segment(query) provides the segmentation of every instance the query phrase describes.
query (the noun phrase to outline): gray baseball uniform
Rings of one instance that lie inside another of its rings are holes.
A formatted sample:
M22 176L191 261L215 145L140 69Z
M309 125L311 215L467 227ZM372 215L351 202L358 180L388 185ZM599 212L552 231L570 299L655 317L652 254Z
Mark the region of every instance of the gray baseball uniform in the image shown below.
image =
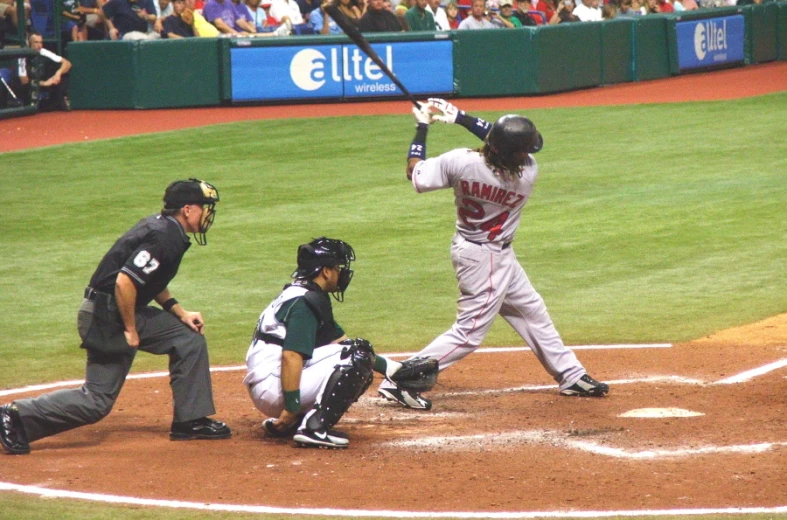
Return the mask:
M525 167L520 176L501 176L492 170L481 153L467 149L456 149L440 156L419 162L413 171L412 184L418 193L444 189L453 189L457 211L456 231L451 246L451 256L460 292L456 323L416 355L437 358L442 371L478 348L499 313L527 343L544 367L560 386L562 390L576 383L586 372L572 351L565 347L548 313L543 299L535 290L517 259L511 245L520 222L521 212L531 194L537 175L537 163ZM392 388L393 384L386 380L380 388Z

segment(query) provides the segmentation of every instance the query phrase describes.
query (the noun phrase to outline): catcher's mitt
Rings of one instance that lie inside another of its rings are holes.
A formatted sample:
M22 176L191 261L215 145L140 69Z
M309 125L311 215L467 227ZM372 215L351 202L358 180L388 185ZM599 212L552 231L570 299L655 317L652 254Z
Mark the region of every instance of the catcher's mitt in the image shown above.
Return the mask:
M426 392L432 389L436 385L439 369L439 365L437 360L433 358L423 357L417 357L403 361L401 368L394 373L390 378L399 388L409 390L416 392Z

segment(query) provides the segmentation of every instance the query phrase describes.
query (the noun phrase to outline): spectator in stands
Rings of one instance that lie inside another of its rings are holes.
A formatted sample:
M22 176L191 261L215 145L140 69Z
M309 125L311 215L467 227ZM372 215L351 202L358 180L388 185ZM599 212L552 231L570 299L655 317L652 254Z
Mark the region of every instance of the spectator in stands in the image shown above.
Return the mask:
M18 74L15 80L19 82L18 90L25 102L38 106L39 111L70 110L68 99L68 73L71 68L71 63L66 59L44 48L42 35L34 31L28 36L28 46L38 54L30 58L19 59Z
M107 0L79 0L78 11L85 16L85 24L87 40L103 40L107 37L105 28L105 24L102 15L102 8Z
M171 0L154 0L153 3L156 9L157 21L148 28L154 30L158 33L162 33L163 29L163 21L174 12L174 7L172 4Z
M584 22L589 21L602 21L602 16L599 7L599 0L581 0L581 3L574 8L573 13L579 20Z
M434 18L429 10L427 10L428 0L415 0L415 5L406 12L405 16L411 31L435 31L436 29Z
M435 22L436 30L441 31L450 30L450 25L446 14L446 10L441 6L441 0L427 0L427 9L432 15Z
M13 25L9 29L17 30L19 24L17 2L21 0L0 0L0 25L4 24L7 19ZM25 19L29 21L30 11L30 5L26 1L25 6Z
M355 3L355 0L339 0L338 4L338 8L345 16L347 18L356 25L358 25L366 10L366 4L359 5Z
M256 29L246 20L239 17L236 6L232 0L207 0L204 6L202 13L206 20L215 26L221 33L236 36L246 35L256 33ZM253 31L248 30L253 28Z
M201 9L197 9L196 4L196 0L185 0L184 20L188 20L189 18L193 19L193 28L196 37L217 37L221 34L217 28L206 20L202 14Z
M61 33L66 36L68 41L87 41L86 15L81 12L78 0L63 0L61 16Z
M610 20L616 18L618 13L617 9L614 4L610 3L603 6L602 9L602 20Z
M104 4L102 10L107 32L111 40L135 40L158 39L160 35L149 30L149 23L154 24L157 18L153 0L110 0Z
M461 30L488 29L498 28L489 19L486 10L485 0L472 0L470 15L460 23L458 29Z
M543 17L536 14L531 16L530 12L531 10L535 11L535 7L528 1L522 1L517 3L516 10L511 9L511 16L517 19L522 27L526 27L536 25L541 25L544 21ZM501 0L500 7L501 14L505 14L509 11L503 12L503 5L508 0ZM491 23L495 23L493 19Z
M675 11L687 11L700 9L695 0L674 0L673 5ZM762 0L739 0L738 5L746 5L741 2L749 1L753 1L755 3L761 3Z
M171 4L173 8L173 13L165 18L162 24L162 38L166 38L175 39L195 36L194 25L193 11L186 11L186 0L172 0Z
M275 19L269 15L268 10L271 4L268 1L264 6L260 0L247 0L236 7L245 13L250 21L255 27L257 32L257 36L262 36L268 33L273 33L277 36L288 36L291 32L291 27L286 24L278 24Z
M323 2L319 9L312 10L309 20L310 25L311 24L313 29L316 34L328 35L343 34L342 30L330 16L326 13L324 9L327 4L331 3L332 0L323 0Z
M500 0L499 7L499 13L490 12L490 21L497 26L504 28L509 28L522 27L523 25L520 19L513 15L513 0ZM519 5L526 9L530 6L530 2L520 1ZM525 12L525 16L529 19L530 18ZM534 21L532 25L536 25Z
M404 31L402 27L394 13L386 8L383 0L368 0L368 4L366 13L361 19L359 26L360 32L399 32Z
M308 34L314 32L306 23L301 13L300 8L295 0L272 0L271 6L269 12L270 16L274 18L278 24L285 24L289 23L293 31L297 34Z
M658 0L659 8L659 12L662 13L670 13L674 12L674 8L670 1L668 0Z
M641 15L639 9L635 8L633 4L634 0L620 0L620 3L618 11L618 17L633 17Z
M303 18L308 21L310 13L321 6L321 0L296 0Z
M573 12L575 8L573 0L558 0L559 2L556 8L556 15L558 19L557 23L566 23L579 22L581 21ZM550 25L552 22L550 19Z
M257 32L256 26L249 11L246 7L245 3L241 0L232 0L233 6L237 15L236 26L240 28L244 32L250 34L256 34Z
M461 22L461 18L459 14L459 9L457 4L452 0L448 2L445 8L445 11L449 29L453 30L458 29L458 27Z
M656 14L660 13L673 12L674 10L670 4L666 4L670 7L665 7L663 2L659 0L644 0L643 5L645 9L645 14Z

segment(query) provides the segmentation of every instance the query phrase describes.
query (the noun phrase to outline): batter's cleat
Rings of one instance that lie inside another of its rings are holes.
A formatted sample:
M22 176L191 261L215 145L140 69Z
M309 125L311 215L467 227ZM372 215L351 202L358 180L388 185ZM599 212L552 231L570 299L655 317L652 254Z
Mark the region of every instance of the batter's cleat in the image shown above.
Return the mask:
M349 439L346 434L333 430L327 430L323 428L316 430L312 430L305 428L300 428L293 438L297 446L302 447L312 447L334 449L345 449L349 444Z
M432 406L432 401L413 391L401 389L397 387L380 387L378 390L378 394L389 401L393 401L398 403L402 406L406 408L421 410L430 410Z
M560 395L567 396L590 397L602 397L609 393L609 387L606 383L602 383L597 381L587 374L584 374L576 383L560 391Z
M183 422L173 422L171 427L170 436L170 440L176 441L185 440L195 440L199 439L206 440L217 440L230 438L232 434L230 429L225 423L205 417L199 419Z
M4 449L10 454L21 455L30 453L30 448L23 425L17 407L13 404L8 404L0 407L0 440Z

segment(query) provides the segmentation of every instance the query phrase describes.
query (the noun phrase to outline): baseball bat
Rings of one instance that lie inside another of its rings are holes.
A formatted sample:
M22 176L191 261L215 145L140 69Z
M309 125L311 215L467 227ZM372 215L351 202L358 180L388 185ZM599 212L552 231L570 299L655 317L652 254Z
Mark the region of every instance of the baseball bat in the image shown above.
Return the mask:
M18 98L14 92L7 83L5 79L0 75L0 79L7 90L11 95L17 104L20 106L22 105L21 101Z
M324 9L327 14L333 18L336 23L353 42L383 71L416 107L420 109L421 105L388 67L379 56L371 47L369 43L354 24L340 11L335 3L331 2L326 5Z

